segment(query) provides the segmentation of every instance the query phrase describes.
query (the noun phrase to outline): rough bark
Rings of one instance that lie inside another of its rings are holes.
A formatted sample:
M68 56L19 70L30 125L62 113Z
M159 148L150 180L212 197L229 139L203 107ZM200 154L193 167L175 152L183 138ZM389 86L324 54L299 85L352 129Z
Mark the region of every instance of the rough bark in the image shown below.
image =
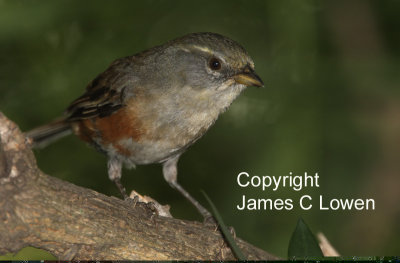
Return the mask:
M164 260L168 259L187 260L231 260L235 258L221 236L220 232L205 226L201 223L158 216L144 203L139 203L135 206L128 202L77 186L42 173L36 165L36 161L27 140L14 123L8 120L0 111L0 254L17 251L26 246L31 246L47 250L60 259L68 259L91 260L95 259L112 260L122 259L137 260ZM248 259L275 259L272 255L237 238L236 241Z

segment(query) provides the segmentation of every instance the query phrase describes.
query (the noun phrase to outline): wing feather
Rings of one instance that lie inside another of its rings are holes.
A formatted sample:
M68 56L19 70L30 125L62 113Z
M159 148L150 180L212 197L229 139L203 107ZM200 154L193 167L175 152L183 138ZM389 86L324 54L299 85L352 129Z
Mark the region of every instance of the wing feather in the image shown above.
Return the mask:
M126 57L117 60L111 64L109 68L94 79L87 87L85 93L70 104L66 111L68 121L76 121L76 120L92 118L97 116L101 118L108 116L124 106L123 100L124 98L124 91L129 79L129 69L132 65L132 61L131 57Z

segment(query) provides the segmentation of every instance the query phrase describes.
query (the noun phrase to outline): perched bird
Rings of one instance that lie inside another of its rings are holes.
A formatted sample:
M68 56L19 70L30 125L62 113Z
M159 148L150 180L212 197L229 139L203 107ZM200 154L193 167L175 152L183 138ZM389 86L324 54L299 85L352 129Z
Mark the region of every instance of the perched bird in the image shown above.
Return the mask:
M162 163L164 179L195 206L204 217L209 217L210 213L193 198L177 181L177 163L181 154L204 134L217 119L220 113L224 112L246 86L263 86L263 82L255 72L253 61L242 46L227 37L213 33L192 33L139 53L135 55L117 59L88 85L84 94L70 104L62 118L57 119L51 123L37 128L26 133L33 141L33 147L41 147L71 132L101 152L108 156L108 174L110 179L115 182L124 198L128 197L120 181L122 166L133 167L144 164Z

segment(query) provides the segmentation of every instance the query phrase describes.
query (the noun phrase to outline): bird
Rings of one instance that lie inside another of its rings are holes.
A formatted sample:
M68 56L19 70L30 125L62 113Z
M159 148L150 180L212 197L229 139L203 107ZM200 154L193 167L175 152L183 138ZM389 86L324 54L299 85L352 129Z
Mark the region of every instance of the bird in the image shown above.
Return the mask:
M84 93L69 105L62 116L47 124L26 132L26 136L31 140L33 148L41 148L58 139L72 133L107 156L108 177L114 182L125 199L129 198L121 181L122 167L133 168L137 165L157 163L162 164L162 173L167 182L193 204L204 218L212 217L210 213L177 182L177 164L181 155L202 136L215 122L220 114L224 112L244 89L249 86L262 87L264 83L255 71L253 60L239 43L223 35L209 32L199 32L188 34L130 56L116 59L105 71L101 73L88 84Z

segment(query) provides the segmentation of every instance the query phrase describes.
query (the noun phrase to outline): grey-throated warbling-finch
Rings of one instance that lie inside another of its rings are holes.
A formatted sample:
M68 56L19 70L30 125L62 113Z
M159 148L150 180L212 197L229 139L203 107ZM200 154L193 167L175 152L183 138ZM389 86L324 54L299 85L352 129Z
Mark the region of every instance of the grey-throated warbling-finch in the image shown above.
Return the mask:
M233 40L215 33L192 33L139 53L135 55L117 59L88 85L84 94L71 103L64 116L48 124L27 132L27 136L33 139L33 146L43 146L54 140L72 132L101 152L108 156L108 174L110 179L115 182L124 197L128 198L126 192L120 181L122 165L130 167L143 164L162 163L164 179L195 206L204 217L210 217L209 212L194 199L177 181L177 163L181 154L204 134L217 119L220 113L224 112L246 86L263 86L263 82L254 70L254 63L243 47Z

